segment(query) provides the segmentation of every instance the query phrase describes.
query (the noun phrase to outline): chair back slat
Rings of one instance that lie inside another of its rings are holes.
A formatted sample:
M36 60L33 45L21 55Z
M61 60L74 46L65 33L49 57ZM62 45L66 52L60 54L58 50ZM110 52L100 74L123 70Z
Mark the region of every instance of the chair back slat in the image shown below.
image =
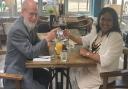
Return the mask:
M117 71L105 72L101 73L101 77L103 78L103 84L100 89L104 89L115 88L113 89L118 88L122 88L120 89L125 88L125 89L128 88L128 71L127 67L128 61L128 48L124 47L123 50L124 59L123 57L124 61L123 62L123 69ZM116 76L120 76L120 78L115 80L114 82L109 84L108 81L109 78L112 77L118 77Z
M124 56L123 69L127 69L128 59L128 48L124 47L123 52Z

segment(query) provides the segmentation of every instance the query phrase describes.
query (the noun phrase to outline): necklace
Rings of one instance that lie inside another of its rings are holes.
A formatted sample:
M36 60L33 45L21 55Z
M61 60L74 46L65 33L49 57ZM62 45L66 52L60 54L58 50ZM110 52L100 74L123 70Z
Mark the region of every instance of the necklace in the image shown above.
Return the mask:
M102 37L99 35L97 35L96 39L93 41L91 50L92 50L93 53L97 53L97 52L100 48L101 43L103 40L104 36Z

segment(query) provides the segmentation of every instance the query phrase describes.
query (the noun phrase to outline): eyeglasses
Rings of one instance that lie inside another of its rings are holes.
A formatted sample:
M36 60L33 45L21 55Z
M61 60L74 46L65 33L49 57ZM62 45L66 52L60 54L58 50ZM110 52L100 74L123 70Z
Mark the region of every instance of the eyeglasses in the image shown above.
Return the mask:
M30 12L29 15L32 16L36 16L37 18L38 14L39 13L36 13Z

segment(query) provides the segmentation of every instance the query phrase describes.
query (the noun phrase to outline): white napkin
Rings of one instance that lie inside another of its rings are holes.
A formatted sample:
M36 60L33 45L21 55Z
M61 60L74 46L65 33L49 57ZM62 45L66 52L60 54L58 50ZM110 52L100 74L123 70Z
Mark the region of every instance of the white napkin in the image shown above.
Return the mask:
M34 58L33 61L51 61L51 56L39 56L39 58Z

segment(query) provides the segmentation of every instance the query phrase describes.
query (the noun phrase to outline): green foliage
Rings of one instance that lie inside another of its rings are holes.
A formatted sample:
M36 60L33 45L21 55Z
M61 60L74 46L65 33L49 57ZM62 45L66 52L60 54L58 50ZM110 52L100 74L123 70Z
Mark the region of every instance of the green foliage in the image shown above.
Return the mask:
M54 13L54 9L52 7L48 7L50 8L47 8L47 10L49 14L53 14Z

